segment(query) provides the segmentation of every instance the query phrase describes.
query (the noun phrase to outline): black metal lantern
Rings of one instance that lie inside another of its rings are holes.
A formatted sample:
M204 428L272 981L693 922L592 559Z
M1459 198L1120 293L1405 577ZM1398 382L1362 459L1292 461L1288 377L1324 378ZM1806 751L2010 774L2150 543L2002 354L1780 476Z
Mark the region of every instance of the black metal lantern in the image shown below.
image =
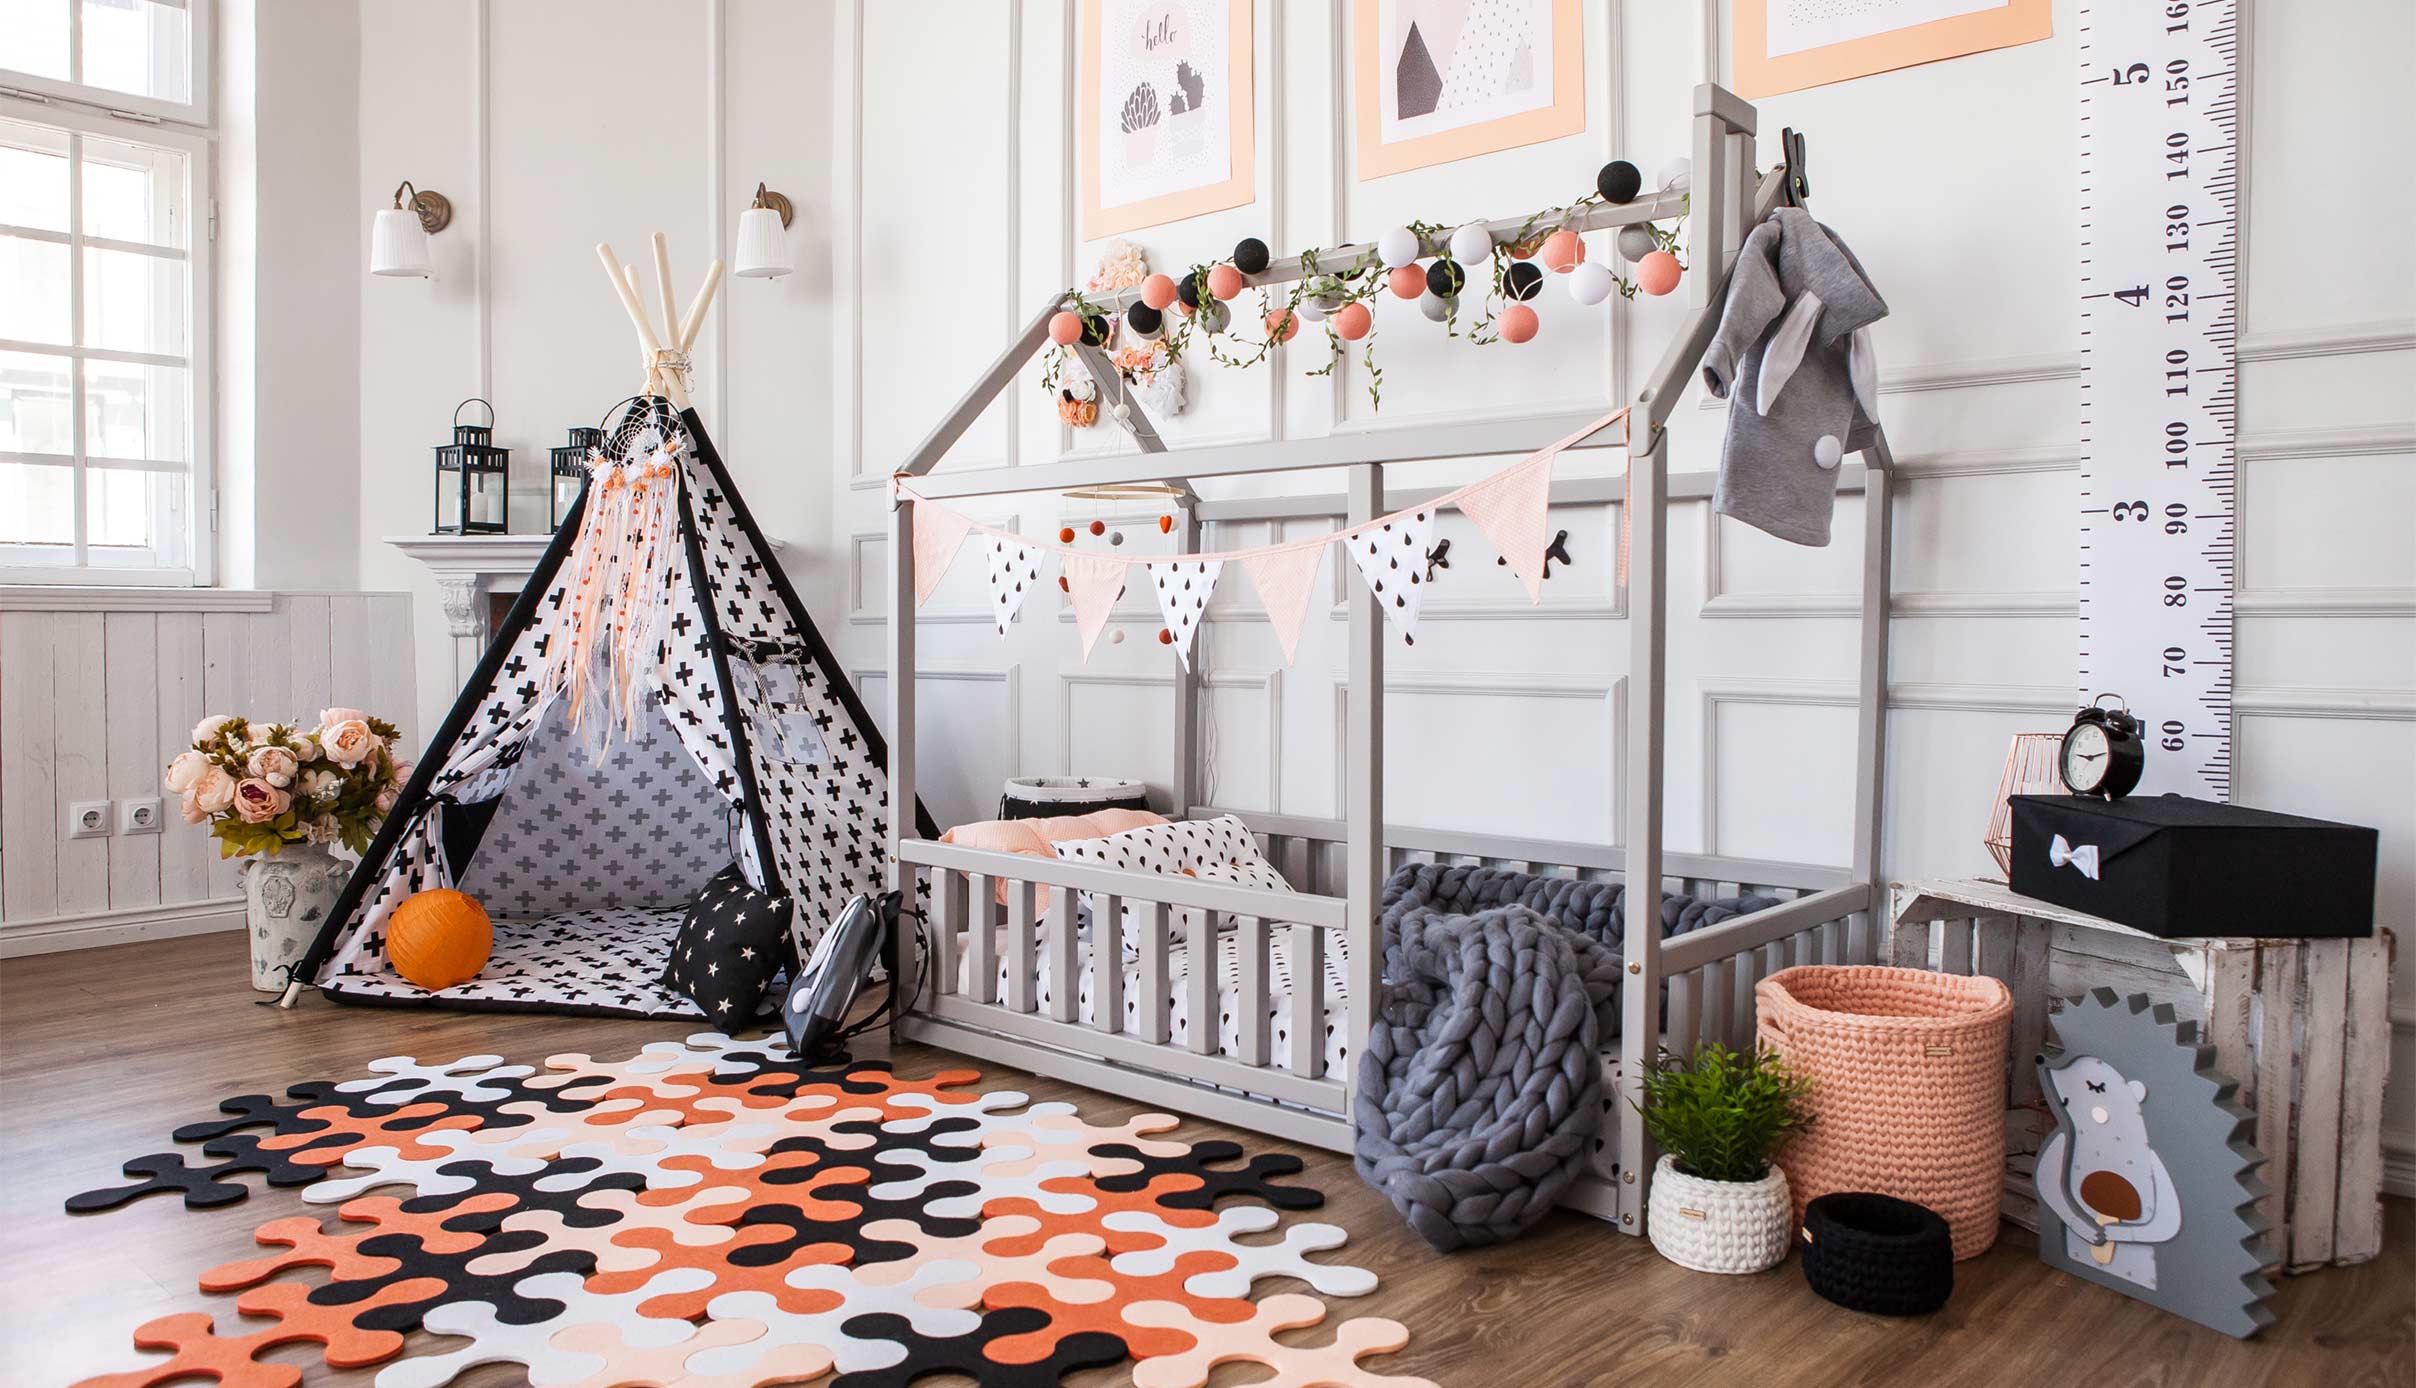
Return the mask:
M435 534L508 534L508 476L509 450L492 445L494 413L490 402L474 397L456 407L452 443L435 448ZM489 416L487 425L464 425L460 419L461 411L474 402L485 407Z
M597 427L576 426L569 429L567 444L550 449L549 486L550 527L557 529L579 496L588 478L590 453L602 446L603 431Z

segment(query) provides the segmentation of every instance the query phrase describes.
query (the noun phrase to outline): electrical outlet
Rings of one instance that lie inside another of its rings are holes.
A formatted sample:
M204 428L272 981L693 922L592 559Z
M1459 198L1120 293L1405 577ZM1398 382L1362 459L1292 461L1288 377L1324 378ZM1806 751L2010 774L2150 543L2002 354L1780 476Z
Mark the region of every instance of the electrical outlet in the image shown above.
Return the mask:
M162 832L162 801L156 797L119 801L118 833L123 834L149 834Z
M111 831L111 802L103 800L71 803L68 812L66 838L79 839L108 836Z

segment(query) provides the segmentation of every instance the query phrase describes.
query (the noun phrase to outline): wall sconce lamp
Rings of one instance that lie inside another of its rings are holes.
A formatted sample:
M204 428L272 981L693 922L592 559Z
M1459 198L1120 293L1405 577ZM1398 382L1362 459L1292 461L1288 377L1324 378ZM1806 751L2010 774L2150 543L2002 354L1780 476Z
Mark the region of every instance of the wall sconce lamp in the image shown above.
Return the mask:
M369 270L373 275L427 278L432 273L428 237L447 228L451 217L451 202L439 193L418 191L407 179L396 188L392 207L375 213Z
M736 250L730 274L740 277L776 279L791 273L793 266L784 233L793 220L794 208L790 199L759 184L754 199L739 219Z

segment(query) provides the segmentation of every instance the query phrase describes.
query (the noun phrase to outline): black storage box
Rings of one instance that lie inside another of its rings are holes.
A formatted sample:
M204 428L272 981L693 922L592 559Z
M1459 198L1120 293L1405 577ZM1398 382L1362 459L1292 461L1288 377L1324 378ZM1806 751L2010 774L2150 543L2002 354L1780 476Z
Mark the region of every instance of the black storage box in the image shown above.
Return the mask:
M2139 797L2109 802L2092 796L2013 795L2011 885L2015 891L2165 937L2223 936L2301 938L2369 937L2373 932L2378 833L2373 829L2171 795Z

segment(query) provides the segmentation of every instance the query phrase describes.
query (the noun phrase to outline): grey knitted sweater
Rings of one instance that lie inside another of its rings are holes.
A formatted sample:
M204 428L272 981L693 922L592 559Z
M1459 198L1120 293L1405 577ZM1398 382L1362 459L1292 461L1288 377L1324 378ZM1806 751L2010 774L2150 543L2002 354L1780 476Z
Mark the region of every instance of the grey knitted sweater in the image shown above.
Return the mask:
M1800 208L1781 207L1754 229L1742 246L1717 333L1701 364L1706 387L1715 398L1732 399L1714 508L1780 538L1815 547L1829 544L1838 462L1871 442L1876 411L1876 375L1867 328L1889 311L1854 256L1833 233Z

